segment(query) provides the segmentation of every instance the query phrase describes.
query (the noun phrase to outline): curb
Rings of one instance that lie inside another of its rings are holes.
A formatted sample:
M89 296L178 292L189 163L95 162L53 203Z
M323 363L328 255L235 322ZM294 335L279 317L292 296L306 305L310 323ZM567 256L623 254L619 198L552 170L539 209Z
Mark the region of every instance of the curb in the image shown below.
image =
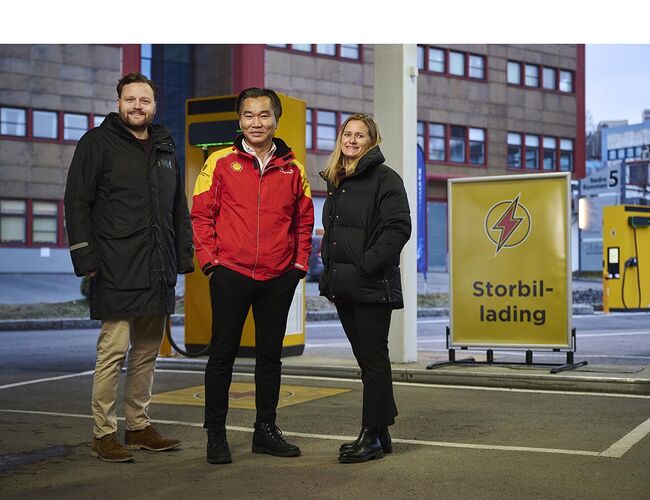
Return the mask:
M0 331L57 330L80 329L99 329L102 321L85 318L44 318L42 319L28 319L0 320ZM306 317L306 321L310 322L323 321L334 321L338 320L338 313L335 311L307 311ZM437 308L421 308L417 310L417 318L430 317L449 317L449 308L445 307L439 307ZM574 304L572 310L572 315L589 315L594 314L594 306L586 304ZM174 314L171 317L173 326L180 326L184 325L184 315Z
M606 376L576 375L541 373L506 373L486 372L482 370L471 370L461 367L453 367L429 370L417 368L402 368L392 367L392 381L453 386L468 386L549 391L562 391L640 395L650 395L650 380L629 377L621 378ZM290 360L284 357L282 371L283 375L312 376L333 378L360 379L361 373L359 368L348 366L322 365L292 365ZM157 358L156 368L183 369L194 371L203 371L208 359L168 358ZM254 361L244 361L237 359L234 365L234 371L241 373L254 373L255 365Z

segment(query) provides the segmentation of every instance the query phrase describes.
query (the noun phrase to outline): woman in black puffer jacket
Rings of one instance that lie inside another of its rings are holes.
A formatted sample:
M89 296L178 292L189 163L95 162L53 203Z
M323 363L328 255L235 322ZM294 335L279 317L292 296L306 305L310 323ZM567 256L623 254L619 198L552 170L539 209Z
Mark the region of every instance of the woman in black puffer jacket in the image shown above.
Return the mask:
M335 148L321 176L327 181L328 196L323 209L324 234L321 253L325 269L319 284L320 292L335 304L342 324L362 372L363 390L362 428L357 441L341 445L339 460L343 462L364 462L392 451L388 426L393 425L397 410L393 396L391 368L388 350L388 334L392 310L403 307L399 264L401 251L410 236L411 224L407 197L402 180L397 173L383 163L384 159L378 145L381 139L377 126L370 116L363 114L354 114L345 121L338 135Z

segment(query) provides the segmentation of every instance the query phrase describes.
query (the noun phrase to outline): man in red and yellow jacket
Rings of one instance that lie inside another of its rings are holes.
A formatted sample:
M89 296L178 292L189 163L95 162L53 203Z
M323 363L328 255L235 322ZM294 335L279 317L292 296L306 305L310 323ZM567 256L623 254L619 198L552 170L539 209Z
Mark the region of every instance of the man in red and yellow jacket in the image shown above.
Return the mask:
M256 366L255 371L257 413L253 438L253 452L282 456L300 456L300 449L285 440L275 423L280 386L282 345L289 311L296 286L307 270L314 219L310 188L304 167L297 162L291 149L281 140L274 137L282 110L278 95L271 89L249 88L239 94L236 106L243 135L237 137L233 147L218 151L209 156L196 182L191 213L196 253L201 269L209 278L212 309L212 347L205 374L205 426L208 435L207 458L208 463L231 463L225 428L232 371L248 309L252 307L255 324Z

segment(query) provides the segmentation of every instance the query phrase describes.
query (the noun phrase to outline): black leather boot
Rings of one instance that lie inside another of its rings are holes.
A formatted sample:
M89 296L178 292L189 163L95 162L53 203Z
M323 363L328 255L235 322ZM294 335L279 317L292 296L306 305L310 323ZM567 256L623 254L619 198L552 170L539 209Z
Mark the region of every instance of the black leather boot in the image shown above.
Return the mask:
M388 454L393 452L391 437L388 430L388 427L382 426L379 431L379 438L384 454ZM339 451L343 452L347 451L355 446L359 441L363 432L363 428L355 441L351 442L343 443L340 447Z
M207 451L207 462L211 464L227 464L232 462L232 461L226 437L226 429L221 429L217 430L209 429L207 431L208 438Z
M300 456L301 452L298 446L289 443L283 438L281 430L274 424L261 422L253 424L255 429L253 436L252 452L257 453L267 453L275 456L290 457Z
M374 459L381 459L384 455L381 444L379 440L380 427L363 427L359 439L355 446L339 454L339 461L342 463L356 463L365 462Z

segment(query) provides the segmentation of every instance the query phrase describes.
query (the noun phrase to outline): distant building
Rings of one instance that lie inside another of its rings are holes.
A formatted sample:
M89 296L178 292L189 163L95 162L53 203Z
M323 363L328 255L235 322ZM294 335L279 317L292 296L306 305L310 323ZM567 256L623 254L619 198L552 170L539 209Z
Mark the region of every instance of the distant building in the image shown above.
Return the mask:
M326 186L318 174L332 150L340 125L351 112L373 113L374 81L374 46L370 44L167 45L0 45L0 213L0 272L71 272L64 225L62 201L67 171L76 143L85 131L101 123L105 115L116 108L115 84L122 73L142 71L159 84L157 121L170 127L182 160L184 153L184 103L187 98L233 94L249 86L268 86L306 102L306 165L316 209L316 227L321 227L320 215ZM447 178L560 171L571 172L575 180L585 176L585 45L422 44L417 46L418 82L417 141L425 153L427 178L427 232L429 269L447 269Z
M650 121L650 109L645 109L642 114L642 121L645 122Z

